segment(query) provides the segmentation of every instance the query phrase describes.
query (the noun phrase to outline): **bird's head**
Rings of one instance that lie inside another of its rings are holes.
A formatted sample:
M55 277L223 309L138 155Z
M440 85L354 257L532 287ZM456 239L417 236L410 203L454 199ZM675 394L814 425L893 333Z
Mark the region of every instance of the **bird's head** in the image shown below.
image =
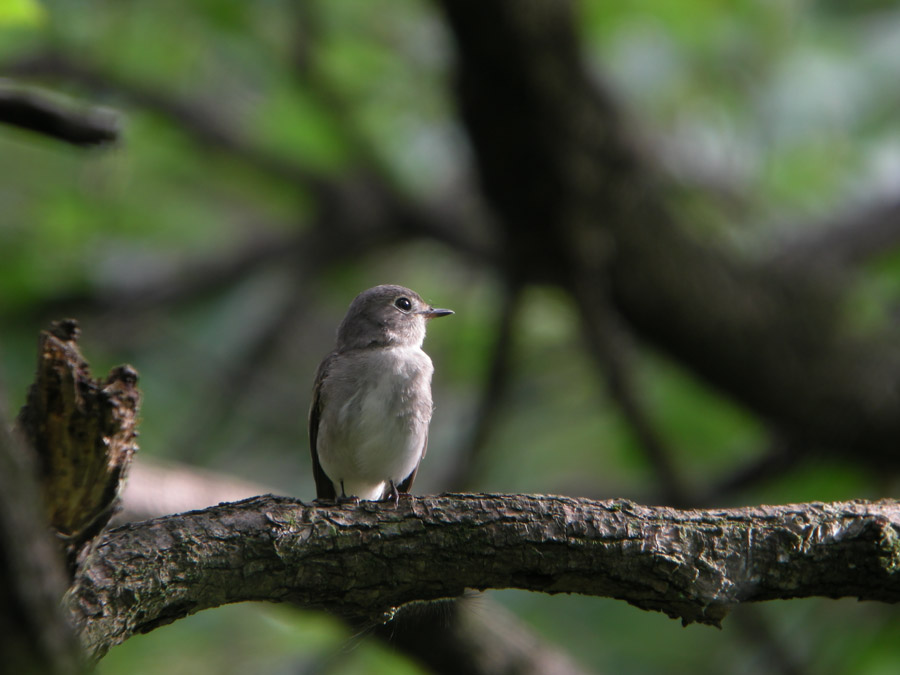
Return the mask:
M361 292L352 302L338 329L337 338L337 350L342 351L377 346L421 346L425 336L427 321L433 318L454 314L451 310L433 308L411 289L396 285L380 285Z

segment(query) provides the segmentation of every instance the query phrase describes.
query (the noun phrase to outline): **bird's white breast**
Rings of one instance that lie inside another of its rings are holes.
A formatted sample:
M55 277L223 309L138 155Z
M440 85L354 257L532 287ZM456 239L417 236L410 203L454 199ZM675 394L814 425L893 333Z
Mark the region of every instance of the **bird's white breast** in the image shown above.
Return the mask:
M385 347L346 353L334 364L322 386L323 406L319 424L317 448L322 468L335 484L338 495L343 481L345 493L365 499L379 499L389 479L398 483L410 475L420 460L423 452L432 410L430 386L433 368L430 358L419 347Z

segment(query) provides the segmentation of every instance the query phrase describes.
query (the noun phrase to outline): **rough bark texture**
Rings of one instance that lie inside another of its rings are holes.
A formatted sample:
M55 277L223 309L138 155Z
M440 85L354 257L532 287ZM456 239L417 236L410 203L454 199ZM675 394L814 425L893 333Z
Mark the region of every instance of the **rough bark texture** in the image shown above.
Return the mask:
M70 568L79 553L106 524L114 511L119 488L136 447L137 419L140 395L136 388L137 374L130 366L115 367L104 382L92 378L88 366L77 347L78 328L76 322L65 319L40 334L37 375L18 418L18 429L37 455L43 500L48 520L66 546Z
M467 589L514 588L551 593L575 593L616 598L690 622L718 625L731 607L741 602L811 596L854 597L892 602L900 600L900 505L895 501L817 504L718 510L685 510L642 506L626 501L596 501L547 496L461 494L404 499L397 508L379 503L327 506L268 496L124 526L100 536L67 595L67 605L87 650L96 657L134 633L145 632L202 609L245 600L286 601L377 622L389 619L396 608L410 602L459 597Z
M370 634L382 640L392 649L399 649L436 675L587 675L588 671L563 651L538 634L523 621L481 593L470 597L437 603L407 605L388 623L375 626ZM113 519L113 524L150 519L230 501L245 499L269 491L257 484L239 480L231 476L170 462L161 462L135 457L122 496L122 508ZM369 635L369 624L360 630Z

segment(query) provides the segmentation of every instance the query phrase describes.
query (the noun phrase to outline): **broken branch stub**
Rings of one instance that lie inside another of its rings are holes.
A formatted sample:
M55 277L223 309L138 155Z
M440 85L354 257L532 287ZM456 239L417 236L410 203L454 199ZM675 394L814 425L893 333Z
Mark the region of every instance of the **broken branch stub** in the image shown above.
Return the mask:
M104 527L115 510L119 489L135 451L140 393L136 386L138 373L127 364L113 369L104 381L91 377L89 366L78 349L77 341L80 330L76 321L69 319L52 323L50 329L40 333L37 373L17 421L18 429L37 454L43 500L49 522L65 544L70 567L78 554Z

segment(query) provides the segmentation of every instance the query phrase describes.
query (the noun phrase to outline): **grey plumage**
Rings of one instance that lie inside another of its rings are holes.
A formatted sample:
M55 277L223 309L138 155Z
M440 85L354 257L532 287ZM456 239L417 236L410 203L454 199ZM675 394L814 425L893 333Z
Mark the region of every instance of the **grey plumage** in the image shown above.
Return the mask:
M364 291L353 300L337 332L336 349L323 360L317 372L309 418L309 432L314 476L319 500L346 497L373 500L388 498L399 500L399 493L408 493L427 447L428 429L432 413L431 380L433 369L431 360L421 348L428 319L453 314L450 310L431 308L418 294L403 286L381 285Z

